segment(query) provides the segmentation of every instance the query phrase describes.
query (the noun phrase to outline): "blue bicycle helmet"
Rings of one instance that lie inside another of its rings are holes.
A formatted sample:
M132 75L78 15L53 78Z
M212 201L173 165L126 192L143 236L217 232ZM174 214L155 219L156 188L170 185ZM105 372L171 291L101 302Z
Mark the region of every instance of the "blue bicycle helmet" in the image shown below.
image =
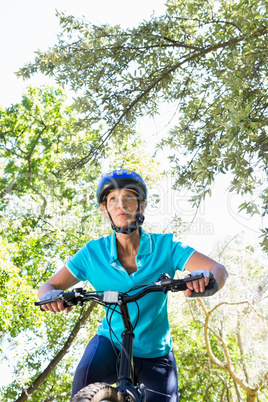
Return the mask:
M110 173L105 174L101 179L98 185L97 190L97 199L99 204L101 203L105 195L107 195L109 191L116 189L122 188L129 189L136 192L145 202L147 198L147 189L146 185L144 181L140 175L134 171L132 171L125 169L118 169L120 170L115 170Z
M107 213L111 222L112 229L119 233L129 234L140 227L143 223L145 217L141 214L140 207L140 200L147 201L147 187L144 181L140 175L136 172L125 169L118 169L104 175L101 179L98 185L97 190L97 200L99 205L105 200L105 196L112 190L124 188L134 191L138 196L138 206L136 218L136 221L130 225L126 228L119 227L114 224L106 206Z

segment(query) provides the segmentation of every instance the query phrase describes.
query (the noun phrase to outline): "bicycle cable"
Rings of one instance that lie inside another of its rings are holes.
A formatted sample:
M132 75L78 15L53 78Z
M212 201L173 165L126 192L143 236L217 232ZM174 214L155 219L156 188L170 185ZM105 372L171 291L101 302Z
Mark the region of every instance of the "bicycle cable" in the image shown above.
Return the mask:
M130 364L132 372L132 376L134 377L134 369L131 364L131 361L129 355L124 347L122 343L118 338L116 334L112 328L111 321L114 311L122 315L122 314L114 309L118 306L114 306L113 308L110 306L109 306L106 312L106 316L108 327L109 327L110 339L113 349L117 357L117 371L118 369L119 362L120 356L120 351L117 349L113 340L113 336L115 337L117 341L121 348L121 354L123 350L126 357ZM111 308L112 311L109 319L108 315L108 312ZM118 376L118 371L117 373L117 378Z
M158 391L156 391L146 387L146 390L159 395L165 396L169 398L171 398L171 395L169 394L165 394Z
M106 311L106 318L109 329L109 334L112 347L116 356L116 369L117 379L119 375L119 369L120 355L120 351L116 348L114 343L113 341L112 332L111 321L113 313L116 311L116 306L109 306ZM108 313L110 309L112 309L111 317L109 320Z
M112 328L112 323L111 323L114 312L118 313L122 316L121 312L116 310L116 306L112 307L111 305L109 306L105 306L107 307L106 314L106 318L109 329L110 338L112 346L117 357L117 361L119 358L119 354L116 352L120 353L117 348L116 349L113 339L113 335L117 341L125 355L129 362L131 364L131 360L129 355L124 347L122 343L118 338L118 337ZM132 331L134 331L139 320L140 314L140 309L138 304L136 300L135 302L137 309L137 317L134 327L130 319L128 320L132 328ZM134 368L132 368L132 375L134 379ZM113 310L112 311L109 317L108 313L109 314L109 310ZM117 364L118 366L118 361Z
M131 292L138 289L142 288L146 286L150 286L155 285L155 282L150 282L152 283L147 283L139 285L134 286L129 289L125 292L122 294L126 295L130 292Z

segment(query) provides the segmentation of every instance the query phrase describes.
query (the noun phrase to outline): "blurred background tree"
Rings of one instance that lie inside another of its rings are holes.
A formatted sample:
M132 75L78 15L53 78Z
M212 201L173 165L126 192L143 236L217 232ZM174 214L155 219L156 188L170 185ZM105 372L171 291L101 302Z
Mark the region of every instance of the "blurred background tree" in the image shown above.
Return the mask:
M267 400L268 392L267 384L268 378L268 357L266 352L268 345L268 304L268 269L263 263L259 247L246 246L237 238L232 242L225 244L219 244L214 251L213 257L229 267L230 278L226 287L212 298L186 299L179 294L172 294L170 301L170 313L175 352L178 363L180 401L246 401L250 402Z
M111 136L117 137L119 131L124 137L141 116L155 116L165 103L173 112L169 131L158 144L159 150L167 146L170 150L170 164L176 179L175 188L187 187L193 192L192 203L196 206L211 190L212 185L219 174L231 173L229 190L241 195L244 199L238 209L252 216L257 214L264 218L267 214L268 189L267 184L268 146L267 123L267 91L268 17L266 0L243 0L235 1L169 0L163 16L144 21L135 28L123 29L119 26L95 25L72 16L59 13L61 28L57 43L46 52L37 51L35 61L21 68L17 75L26 79L37 72L53 77L57 83L70 89L74 95L74 106L81 116L79 124L86 127L103 122L102 136L98 140L98 147L94 146L76 163L85 164L102 151ZM261 244L264 249L268 249L267 231L263 228Z
M129 130L127 138L123 137L118 143L114 139L101 152L101 156L89 165L77 165L76 161L96 142L99 134L99 130L80 130L75 114L66 102L66 98L62 91L44 87L45 88L30 88L23 97L21 103L0 111L1 134L0 152L1 170L1 203L0 216L1 222L0 237L1 241L0 304L1 358L7 360L14 374L14 381L8 386L3 388L1 398L7 401L24 401L35 391L31 400L40 401L49 395L59 402L69 400L74 369L86 343L93 334L102 315L99 309L92 311L92 307L82 309L74 309L70 315L63 314L51 315L42 313L33 306L38 287L58 269L86 242L111 232L110 226L103 221L95 198L95 190L102 171L123 167L133 169L139 167L150 186L151 176L158 177L158 163L145 152L141 139ZM75 337L79 330L79 339Z

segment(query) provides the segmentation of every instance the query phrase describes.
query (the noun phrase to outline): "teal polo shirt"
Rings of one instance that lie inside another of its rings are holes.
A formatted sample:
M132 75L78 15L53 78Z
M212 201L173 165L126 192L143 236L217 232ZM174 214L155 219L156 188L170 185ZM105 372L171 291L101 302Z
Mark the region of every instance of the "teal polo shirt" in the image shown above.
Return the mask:
M157 281L162 273L168 273L172 279L177 269L182 271L190 257L194 253L194 249L173 239L173 234L161 234L147 233L141 228L140 246L136 257L137 271L129 275L118 260L115 233L89 242L70 259L66 265L70 272L80 281L89 281L96 291L110 290L124 292L135 286ZM128 304L130 316L133 324L136 324L134 333L133 354L137 357L150 358L163 356L171 351L172 345L167 308L167 295L162 292L152 292L136 302ZM121 316L117 311L112 314L108 312L108 319L111 323L112 329L112 339L116 347L120 350L121 334L124 330ZM110 339L111 335L106 316L96 333Z

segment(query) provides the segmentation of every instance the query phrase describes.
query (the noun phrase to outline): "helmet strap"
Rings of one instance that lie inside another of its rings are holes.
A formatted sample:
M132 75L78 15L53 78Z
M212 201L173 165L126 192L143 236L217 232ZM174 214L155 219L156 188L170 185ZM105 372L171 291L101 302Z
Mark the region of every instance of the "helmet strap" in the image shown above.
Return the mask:
M123 228L116 226L113 222L110 214L107 207L107 202L106 205L106 209L111 225L112 228L115 232L125 234L129 234L138 229L143 224L145 217L141 214L140 207L140 203L138 199L138 206L136 214L136 220L125 228Z

